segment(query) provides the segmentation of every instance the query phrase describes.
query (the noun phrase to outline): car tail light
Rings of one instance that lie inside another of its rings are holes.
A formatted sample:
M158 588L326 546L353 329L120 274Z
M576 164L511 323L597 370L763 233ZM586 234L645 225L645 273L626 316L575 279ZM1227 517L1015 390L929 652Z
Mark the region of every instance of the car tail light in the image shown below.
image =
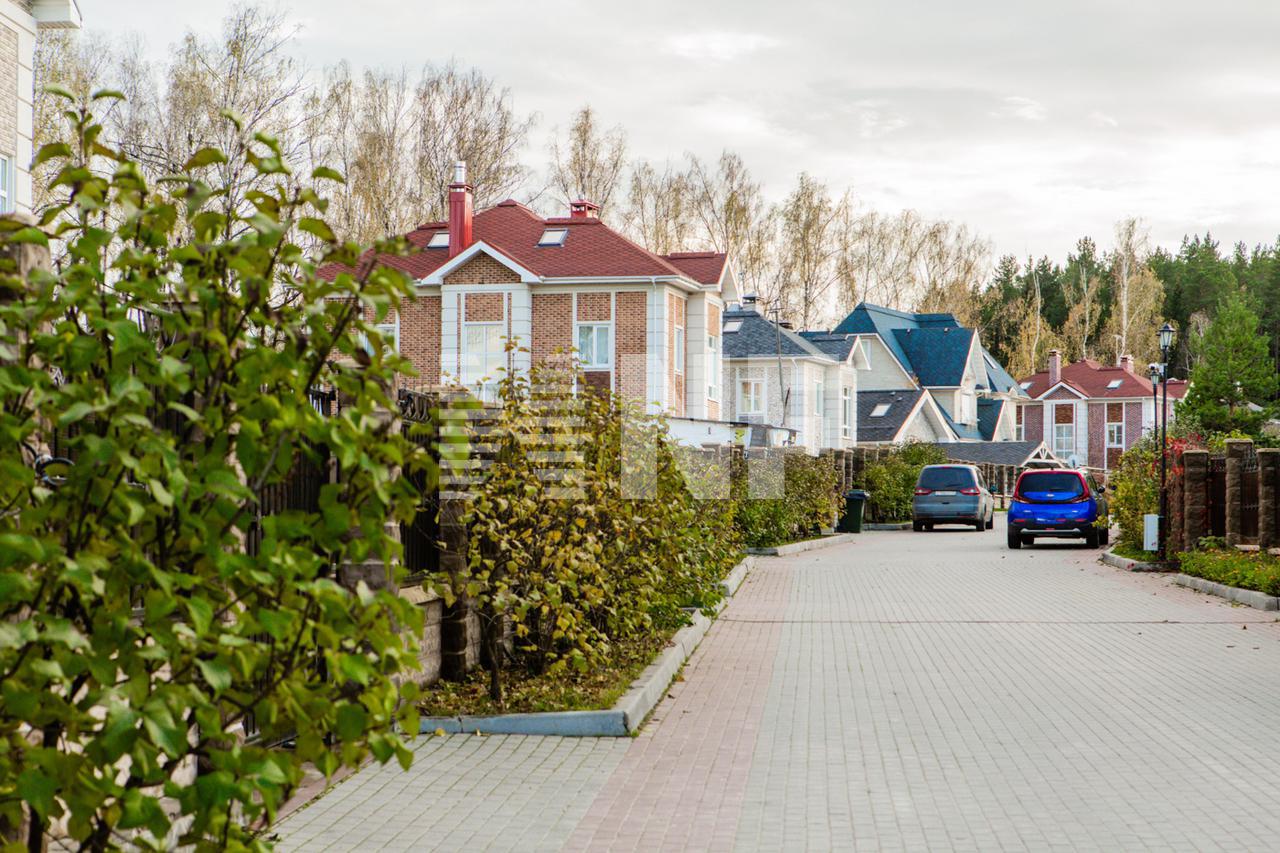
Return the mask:
M1084 493L1072 499L1069 503L1084 503L1089 501L1091 495Z
M931 494L933 490L926 488L919 488L919 487L914 490L914 494L917 496L923 496Z
M975 496L980 494L980 490L975 487L969 487L960 490L960 494L968 496Z

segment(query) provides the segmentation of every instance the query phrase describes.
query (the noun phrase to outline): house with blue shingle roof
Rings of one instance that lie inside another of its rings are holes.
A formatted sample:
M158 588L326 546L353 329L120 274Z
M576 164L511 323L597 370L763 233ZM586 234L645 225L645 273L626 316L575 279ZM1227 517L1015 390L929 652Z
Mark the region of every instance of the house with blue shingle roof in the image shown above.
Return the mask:
M867 369L861 372L859 390L869 400L887 393L896 405L859 405L859 432L865 440L896 442L911 438L934 441L1010 441L1016 437L1016 400L1026 400L1026 394L982 344L978 331L962 327L951 313L912 313L861 303L830 332L801 333L811 340L822 335L857 336L865 350ZM941 429L929 421L935 408L946 425ZM903 404L908 398L918 403L910 408ZM927 397L933 406L919 402Z

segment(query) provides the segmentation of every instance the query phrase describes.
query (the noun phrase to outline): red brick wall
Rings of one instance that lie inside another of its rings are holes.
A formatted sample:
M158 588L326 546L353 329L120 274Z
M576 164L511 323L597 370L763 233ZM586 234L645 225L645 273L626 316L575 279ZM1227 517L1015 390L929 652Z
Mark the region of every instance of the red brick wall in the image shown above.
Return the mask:
M722 334L721 310L718 306L708 303L707 307L708 321L708 333L720 338ZM720 419L721 403L729 391L725 389L722 377L714 377L719 384L719 400L707 402L707 418L713 420ZM723 374L723 356L720 362Z
M617 316L615 322L616 339L615 348L615 369L617 373L617 389L623 394L635 400L647 402L646 371L647 333L647 292L620 292L616 294Z
M401 306L400 333L400 353L409 359L424 381L434 384L439 382L441 377L441 296L419 296L405 300Z
M531 324L531 359L534 363L547 362L559 350L564 355L569 354L574 344L573 337L572 294L540 294L534 293L531 298L532 311Z
M486 254L480 253L444 278L445 284L502 284L518 282L520 277L511 270Z
M577 294L577 321L582 322L607 322L612 319L611 312L612 293L590 292Z
M1040 403L1021 404L1020 409L1025 427L1024 434L1024 439L1028 441L1044 441L1043 418L1043 409Z
M1074 401L1079 399L1078 395L1064 388L1061 388L1044 398L1050 400L1069 400Z
M1106 467L1105 441L1106 403L1089 403L1087 407L1088 443L1087 463L1090 467L1101 468Z
M1142 402L1127 402L1125 406L1125 449L1132 447L1140 438L1142 434Z
M464 295L465 301L465 322L497 322L504 319L504 305L505 293L468 293Z

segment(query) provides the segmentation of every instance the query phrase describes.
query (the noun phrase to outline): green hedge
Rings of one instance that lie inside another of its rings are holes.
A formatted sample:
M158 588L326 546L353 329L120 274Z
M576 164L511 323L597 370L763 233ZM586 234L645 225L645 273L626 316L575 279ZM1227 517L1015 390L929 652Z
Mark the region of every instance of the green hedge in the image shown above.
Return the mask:
M1262 552L1244 552L1232 550L1209 550L1186 552L1180 558L1181 568L1184 573L1234 587L1259 591L1269 595L1280 596L1280 559Z
M866 465L857 481L859 487L867 490L870 494L867 510L867 520L875 522L897 522L910 520L915 486L922 468L931 464L945 464L948 460L945 452L937 445L913 442L904 445L888 455Z
M748 477L744 461L734 466L733 474L733 495L736 526L748 547L771 547L816 536L822 528L831 526L840 508L839 473L831 457L811 457L797 450L784 455L785 484L780 484L783 496L779 498L751 498L748 493Z

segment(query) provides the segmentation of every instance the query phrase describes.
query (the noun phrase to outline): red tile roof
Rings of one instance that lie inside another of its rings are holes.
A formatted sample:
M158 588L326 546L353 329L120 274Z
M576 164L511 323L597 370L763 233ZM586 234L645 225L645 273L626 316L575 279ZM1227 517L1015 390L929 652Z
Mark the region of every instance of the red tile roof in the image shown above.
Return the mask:
M1063 383L1089 398L1130 398L1152 396L1152 385L1149 379L1123 367L1103 365L1091 359L1086 359L1062 366L1060 377ZM1020 384L1031 382L1025 389L1027 394L1034 399L1050 390L1049 374L1046 369L1020 380ZM1169 398L1180 399L1187 393L1188 383L1184 380L1170 380L1168 390ZM1121 383L1115 388L1108 387L1116 379Z
M686 276L702 283L714 283L719 280L718 272L710 278L713 265L724 266L723 254L691 253L690 257L673 256L665 258L646 250L594 218L544 218L512 199L476 214L473 221L473 238L482 241L541 277ZM405 237L418 250L404 257L382 256L378 259L386 265L403 271L416 279L425 277L449 261L448 248L428 249L426 245L434 234L447 230L447 223L435 222L422 224ZM539 247L537 243L546 227L568 228L563 245ZM338 267L331 266L321 270L321 274L336 274ZM373 260L368 253L363 262Z
M690 277L702 284L715 284L719 282L726 262L726 254L717 252L681 252L664 255L665 259L683 271Z

